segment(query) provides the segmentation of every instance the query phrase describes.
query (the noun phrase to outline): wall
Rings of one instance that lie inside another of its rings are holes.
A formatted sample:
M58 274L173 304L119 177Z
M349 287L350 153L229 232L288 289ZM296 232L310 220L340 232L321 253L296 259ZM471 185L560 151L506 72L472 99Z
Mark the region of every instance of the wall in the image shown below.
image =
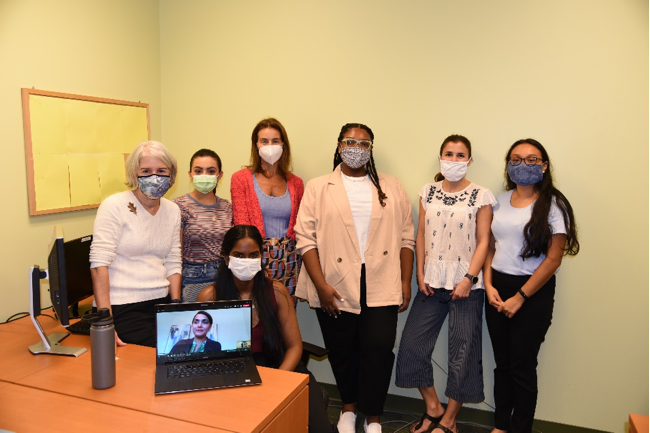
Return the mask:
M370 124L376 135L375 158L379 170L398 176L408 192L415 211L418 189L437 172L436 153L444 136L459 132L473 140L475 161L469 172L470 179L498 193L502 187L503 157L510 144L519 138L534 137L546 146L554 163L557 183L573 204L580 231L582 251L577 257L566 259L559 274L554 321L540 355L538 419L620 432L629 412L648 413L648 4L642 1L468 1L451 2L424 0L407 2L362 0L345 2L161 0L162 125L165 142L176 154L185 173L191 153L202 147L212 147L222 156L226 176L217 193L229 197L229 176L249 160L251 128L264 116L275 116L283 122L290 135L296 173L306 180L329 172L339 128L348 121ZM322 342L314 312L301 303L298 308L302 333L307 341ZM493 359L488 336L484 335L486 402L472 407L487 409L494 403L491 395ZM311 362L310 367L321 381L334 383L328 362ZM446 332L433 356L446 369ZM417 391L391 387L390 393L418 397ZM445 383L444 375L436 368L436 383L442 395ZM175 195L189 191L187 180L178 184ZM400 315L400 333L407 314Z
M47 268L47 248L55 223L61 226L68 240L91 233L96 210L89 210L34 217L29 216L20 88L24 87L108 98L146 102L151 104L150 118L153 138L161 139L160 56L158 2L153 0L134 2L127 0L89 2L81 0L65 0L54 2L43 0L0 0L0 84L0 128L2 132L3 160L0 181L4 186L3 197L4 209L0 217L3 233L0 254L0 320L29 309L28 270L34 263ZM46 282L42 286L43 306L50 305Z
M469 179L499 192L505 151L514 140L528 136L539 139L550 151L558 185L574 205L583 245L580 255L566 260L559 274L554 322L540 355L538 419L621 432L628 412L648 414L648 4L642 1L610 0L451 2L424 0L408 2L358 0L353 2L169 1L0 0L0 128L3 138L4 163L0 178L5 188L1 223L5 227L0 258L0 320L28 308L27 269L35 263L45 264L47 243L54 224L60 224L70 239L91 232L95 211L28 217L20 87L27 87L151 103L152 137L168 143L186 173L189 156L201 146L213 147L223 156L226 177L218 192L228 198L229 176L248 161L250 132L258 119L276 115L289 130L297 174L307 180L330 171L336 136L341 125L351 120L367 123L376 133L375 157L379 169L401 179L416 210L418 189L437 172L435 153L445 135L458 132L471 138L475 149ZM305 340L322 342L314 313L301 303L298 315ZM486 403L493 405L491 394L493 360L488 337L484 335ZM327 361L310 364L320 381L333 382ZM446 333L442 334L433 358L445 368ZM190 190L182 175L168 196L175 196ZM391 387L390 393L418 397L417 391ZM436 367L436 383L442 395L446 379ZM407 315L400 315L400 333Z

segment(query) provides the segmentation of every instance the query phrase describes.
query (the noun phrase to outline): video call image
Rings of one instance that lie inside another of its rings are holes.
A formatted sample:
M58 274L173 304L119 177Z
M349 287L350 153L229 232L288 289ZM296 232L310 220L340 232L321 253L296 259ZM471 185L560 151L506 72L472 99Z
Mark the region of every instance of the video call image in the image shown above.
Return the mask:
M158 312L157 317L157 346L158 356L184 356L188 354L238 350L245 348L250 348L251 334L251 308L226 308L224 309L210 309L175 312ZM200 314L201 310L207 314Z

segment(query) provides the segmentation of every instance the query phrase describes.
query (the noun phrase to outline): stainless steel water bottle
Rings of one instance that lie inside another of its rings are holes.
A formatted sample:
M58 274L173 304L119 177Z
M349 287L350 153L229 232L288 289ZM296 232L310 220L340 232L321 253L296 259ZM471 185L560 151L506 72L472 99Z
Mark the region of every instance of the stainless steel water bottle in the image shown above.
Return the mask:
M92 386L96 389L106 389L114 386L116 382L115 341L115 331L113 319L108 308L100 308L96 316L92 319L90 331L91 345L91 356Z

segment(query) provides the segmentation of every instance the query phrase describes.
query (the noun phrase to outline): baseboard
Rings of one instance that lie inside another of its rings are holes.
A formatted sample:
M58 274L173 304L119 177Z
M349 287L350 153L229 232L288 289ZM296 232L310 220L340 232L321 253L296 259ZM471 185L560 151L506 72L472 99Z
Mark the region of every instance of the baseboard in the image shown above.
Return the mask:
M412 413L418 415L424 412L425 406L421 399L390 394L386 398L385 410ZM609 433L604 431L540 420L534 420L533 429L541 432L564 433ZM484 410L463 407L458 416L458 421L469 422L489 426L493 425L493 412ZM331 384L321 383L319 384L327 390L331 399L340 400L340 395L336 386Z

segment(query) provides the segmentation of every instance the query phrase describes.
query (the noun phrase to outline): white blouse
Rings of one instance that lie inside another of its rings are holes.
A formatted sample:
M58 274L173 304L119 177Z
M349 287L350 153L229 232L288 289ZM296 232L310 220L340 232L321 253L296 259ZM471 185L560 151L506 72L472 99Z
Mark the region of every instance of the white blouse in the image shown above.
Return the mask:
M472 183L464 189L455 193L444 192L441 181L426 185L420 190L419 194L425 214L424 243L425 258L424 269L424 280L430 287L451 290L463 279L469 268L476 246L476 215L480 207L496 204L496 200L493 194L487 189ZM484 288L482 272L479 272L477 284L471 289Z
M357 236L361 259L361 263L365 264L365 253L371 220L373 191L371 181L368 175L361 177L351 177L341 173L343 184L347 193Z

